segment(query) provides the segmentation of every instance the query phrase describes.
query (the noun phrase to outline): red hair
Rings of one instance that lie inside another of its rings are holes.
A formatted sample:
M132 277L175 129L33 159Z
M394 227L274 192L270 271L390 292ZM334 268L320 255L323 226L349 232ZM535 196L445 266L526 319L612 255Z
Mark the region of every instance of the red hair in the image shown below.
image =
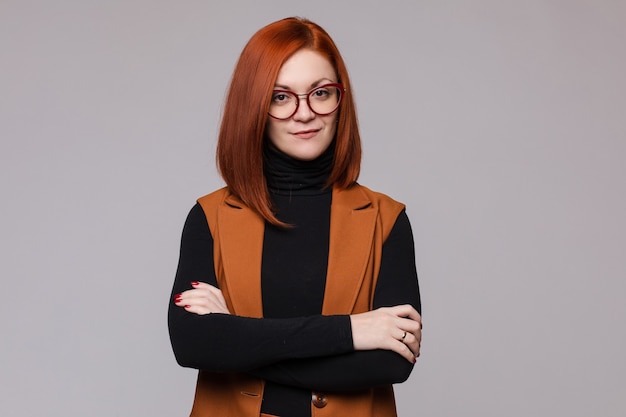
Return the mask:
M346 90L340 105L336 130L334 164L327 184L346 189L355 184L360 172L361 146L355 107L347 70L337 47L326 31L318 25L306 19L291 17L267 25L254 34L242 51L232 77L225 104L217 146L216 159L219 171L231 192L271 224L286 226L274 214L263 168L263 145L271 95L280 69L285 61L296 52L302 49L310 49L319 53L328 59L337 73L338 81Z

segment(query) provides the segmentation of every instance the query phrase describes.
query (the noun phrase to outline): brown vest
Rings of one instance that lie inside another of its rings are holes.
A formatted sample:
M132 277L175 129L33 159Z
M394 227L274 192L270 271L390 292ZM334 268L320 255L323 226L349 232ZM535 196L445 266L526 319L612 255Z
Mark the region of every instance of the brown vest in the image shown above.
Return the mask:
M327 315L360 313L371 310L383 245L404 205L358 184L348 189L333 189L331 211L329 260L322 314ZM231 313L241 316L262 318L261 268L264 220L224 188L198 199L205 213L214 242L214 261L217 280ZM200 371L191 417L259 417L264 387L264 380L242 374L228 374ZM313 393L311 411L313 417L396 417L396 410L392 387L386 386L357 391Z

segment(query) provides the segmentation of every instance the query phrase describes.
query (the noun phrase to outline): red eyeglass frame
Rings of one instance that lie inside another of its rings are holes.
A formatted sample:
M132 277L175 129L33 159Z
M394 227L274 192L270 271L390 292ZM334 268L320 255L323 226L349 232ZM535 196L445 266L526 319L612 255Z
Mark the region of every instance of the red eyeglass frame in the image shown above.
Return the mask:
M282 118L277 117L273 115L268 111L268 115L273 118L279 120L287 120L294 116L297 112L300 104L301 98L305 97L306 99L307 105L311 111L315 114L319 116L326 116L331 114L335 112L339 107L343 99L343 96L346 91L345 87L339 83L328 83L313 88L306 93L302 94L298 94L290 90L286 90L278 89L272 91L272 95L279 93L284 93L291 94L297 97L296 106L293 112L288 117ZM335 108L331 112L325 113L319 113L314 110L313 109L310 103L310 96L315 90L327 87L336 87L339 91L339 99Z

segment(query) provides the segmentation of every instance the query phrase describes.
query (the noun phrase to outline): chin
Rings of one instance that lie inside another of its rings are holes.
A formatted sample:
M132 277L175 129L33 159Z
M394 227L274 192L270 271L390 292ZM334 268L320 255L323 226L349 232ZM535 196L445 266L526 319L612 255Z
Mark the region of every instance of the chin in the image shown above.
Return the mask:
M310 161L316 159L322 155L328 147L328 145L322 148L308 149L286 149L281 151L292 158L304 161Z
M322 152L318 153L285 153L289 156L295 159L303 161L309 161L314 160L319 157L322 153Z

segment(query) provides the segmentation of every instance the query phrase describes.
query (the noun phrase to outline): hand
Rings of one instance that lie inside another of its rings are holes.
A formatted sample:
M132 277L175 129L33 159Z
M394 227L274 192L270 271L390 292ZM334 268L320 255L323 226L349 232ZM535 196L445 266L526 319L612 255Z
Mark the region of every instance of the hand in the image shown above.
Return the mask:
M175 305L182 307L188 312L200 315L215 313L230 314L227 307L225 300L221 291L217 288L209 284L200 282L191 282L193 288L175 296L174 301Z
M371 311L350 316L352 328L353 341L355 350L369 350L382 349L394 351L414 364L420 351L422 325L419 313L411 305L400 305L398 306L381 308Z

